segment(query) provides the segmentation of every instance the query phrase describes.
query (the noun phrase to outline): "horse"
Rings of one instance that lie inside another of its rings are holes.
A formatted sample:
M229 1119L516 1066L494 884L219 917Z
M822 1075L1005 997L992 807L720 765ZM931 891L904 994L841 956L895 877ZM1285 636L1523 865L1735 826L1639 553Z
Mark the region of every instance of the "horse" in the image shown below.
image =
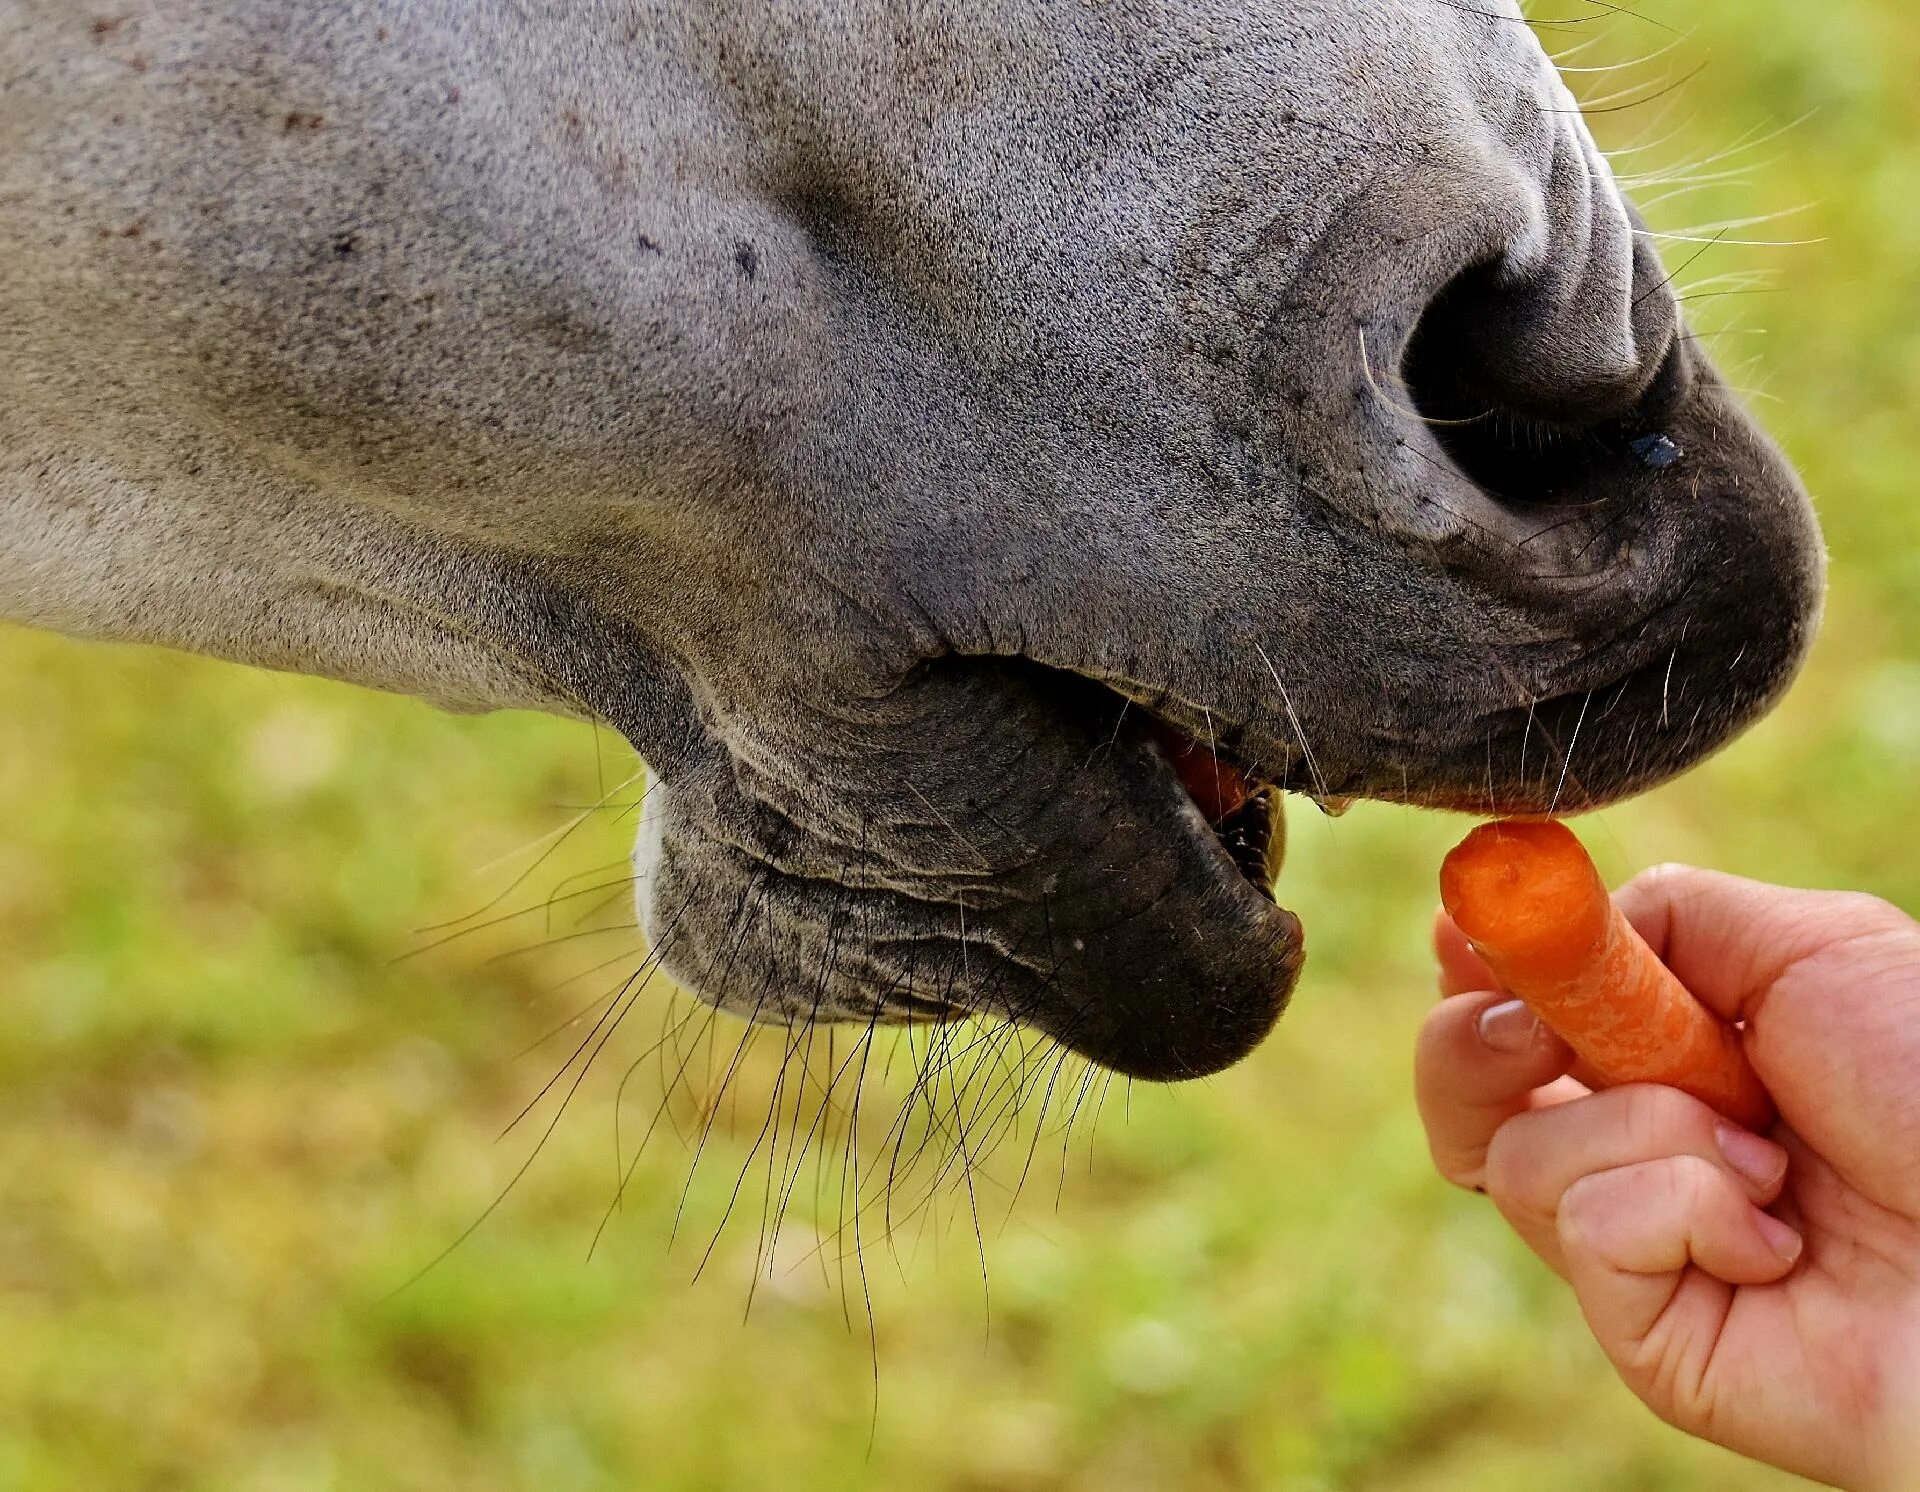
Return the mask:
M707 1001L758 1022L1011 1020L1122 1074L1171 1081L1220 1071L1264 1040L1299 978L1304 935L1273 893L1284 794L1523 815L1590 809L1648 789L1700 761L1765 712L1793 678L1819 620L1825 562L1805 491L1689 334L1668 272L1514 0L875 0L0 0L0 618L83 637L151 643L413 694L453 710L538 709L609 724L634 745L650 776L636 856L639 912L661 967Z

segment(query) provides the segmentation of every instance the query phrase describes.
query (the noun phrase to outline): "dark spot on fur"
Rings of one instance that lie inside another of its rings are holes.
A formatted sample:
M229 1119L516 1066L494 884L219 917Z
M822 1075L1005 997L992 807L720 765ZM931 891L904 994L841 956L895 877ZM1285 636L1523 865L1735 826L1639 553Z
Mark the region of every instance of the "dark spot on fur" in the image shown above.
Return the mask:
M350 230L338 233L331 240L332 253L338 258L346 258L351 256L357 248L357 234Z
M148 69L149 63L147 57L143 54L136 54L129 59L128 65L131 70L137 74L143 73Z
M125 15L114 17L101 17L94 20L91 25L91 34L97 42L116 34L125 24L129 17Z
M461 102L462 96L462 90L456 86L449 89L445 99L448 104L457 104Z
M759 264L759 256L756 248L751 242L741 241L735 247L734 260L742 276L748 280L753 280L757 275Z
M283 121L283 133L292 133L304 130L310 132L320 130L324 125L324 116L317 113L296 111L285 114Z
M661 252L660 247L656 241L644 233L637 236L637 248L644 253L657 254Z

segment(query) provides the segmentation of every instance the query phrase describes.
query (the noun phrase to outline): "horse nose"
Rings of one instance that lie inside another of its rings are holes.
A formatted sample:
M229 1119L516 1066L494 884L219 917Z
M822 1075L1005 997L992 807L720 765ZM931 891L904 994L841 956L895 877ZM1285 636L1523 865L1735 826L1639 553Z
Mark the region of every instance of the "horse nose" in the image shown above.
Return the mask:
M1560 133L1554 165L1516 230L1495 252L1453 275L1426 305L1408 345L1402 371L1424 414L1438 420L1473 420L1506 415L1559 427L1586 428L1627 413L1642 401L1667 361L1679 326L1678 303L1651 239L1618 191L1604 160L1571 131Z

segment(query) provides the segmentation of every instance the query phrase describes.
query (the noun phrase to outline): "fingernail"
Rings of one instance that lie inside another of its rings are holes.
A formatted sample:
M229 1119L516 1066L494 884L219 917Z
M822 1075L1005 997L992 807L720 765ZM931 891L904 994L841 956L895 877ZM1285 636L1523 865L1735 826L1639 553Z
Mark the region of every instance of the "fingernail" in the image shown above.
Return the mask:
M1790 1226L1769 1214L1762 1211L1757 1213L1758 1226L1765 1240L1781 1259L1789 1264L1797 1263L1804 1247L1804 1241L1800 1234Z
M1538 1019L1527 1005L1520 1001L1510 1001L1487 1008L1480 1016L1477 1024L1480 1041L1491 1050L1506 1055L1518 1055L1530 1049L1538 1038L1541 1028Z
M1716 1137L1719 1148L1730 1166L1757 1189L1766 1190L1779 1181L1787 1169L1788 1159L1786 1151L1772 1142L1745 1129L1724 1123L1716 1126Z

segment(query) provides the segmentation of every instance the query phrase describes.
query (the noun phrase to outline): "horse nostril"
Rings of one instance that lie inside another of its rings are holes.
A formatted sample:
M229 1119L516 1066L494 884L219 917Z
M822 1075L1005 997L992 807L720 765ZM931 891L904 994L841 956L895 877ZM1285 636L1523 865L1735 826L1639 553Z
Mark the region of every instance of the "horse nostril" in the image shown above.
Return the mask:
M1631 208L1613 193L1597 197L1590 173L1575 193L1550 188L1543 213L1496 252L1456 273L1425 306L1408 358L1430 382L1445 385L1469 415L1497 406L1554 423L1588 424L1623 413L1637 403L1656 372L1678 328L1678 306L1659 256Z
M1628 313L1618 319L1660 339L1649 344L1661 354L1646 366L1580 353L1580 328L1569 323L1555 336L1541 336L1532 322L1542 313L1499 282L1493 269L1481 266L1456 278L1427 309L1408 344L1400 374L1415 411L1456 466L1491 498L1515 506L1553 503L1565 489L1581 487L1596 458L1649 443L1640 460L1651 468L1670 464L1682 454L1670 441L1661 447L1660 418L1681 398L1690 379L1690 359L1670 309L1663 311L1664 326ZM1658 279L1634 305L1672 301Z

